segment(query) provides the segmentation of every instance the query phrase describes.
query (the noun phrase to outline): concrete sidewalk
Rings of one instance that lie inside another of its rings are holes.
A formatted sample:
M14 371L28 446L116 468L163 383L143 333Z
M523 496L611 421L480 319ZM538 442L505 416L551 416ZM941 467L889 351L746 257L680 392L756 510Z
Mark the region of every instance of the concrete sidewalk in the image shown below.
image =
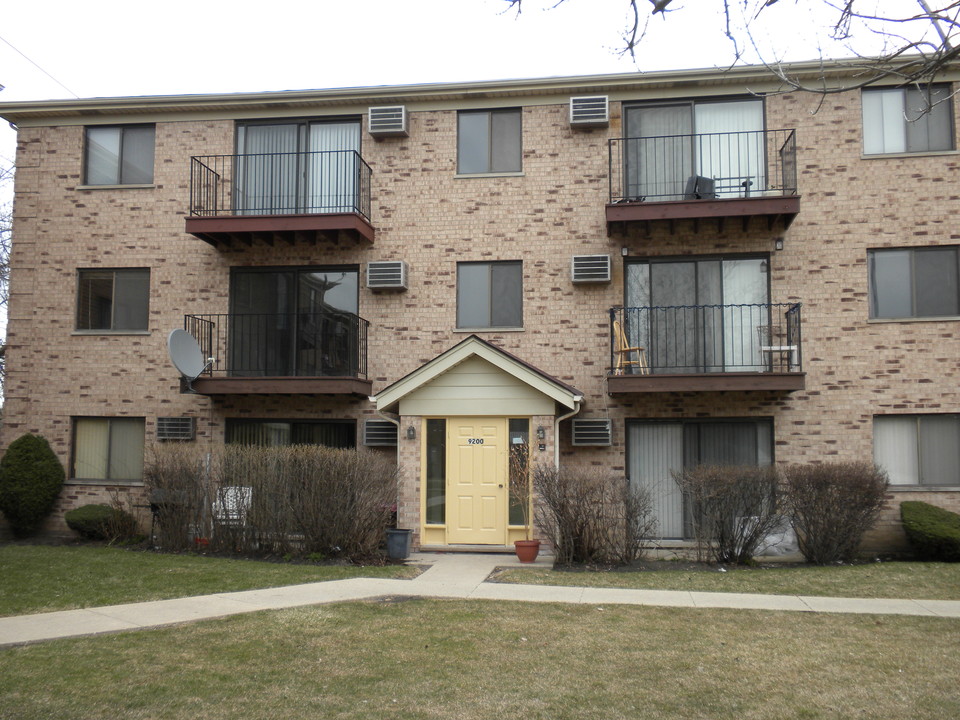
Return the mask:
M362 578L67 611L0 618L0 647L53 639L143 629L259 611L392 596L453 598L602 605L629 605L895 615L960 618L960 601L893 599L863 599L820 597L523 585L485 582L495 567L520 566L513 554L414 553L408 562L428 568L413 580ZM553 558L540 558L535 566L550 567Z

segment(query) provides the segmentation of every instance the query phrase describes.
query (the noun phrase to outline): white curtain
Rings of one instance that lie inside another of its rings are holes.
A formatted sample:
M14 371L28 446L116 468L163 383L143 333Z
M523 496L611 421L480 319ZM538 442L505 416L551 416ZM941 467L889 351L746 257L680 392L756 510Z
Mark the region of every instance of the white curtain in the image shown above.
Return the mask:
M299 176L298 164L299 126L295 124L240 126L238 133L238 151L241 156L238 161L235 206L240 214L284 214L297 212Z
M683 467L683 426L679 423L629 424L628 429L629 455L629 474L633 485L646 488L651 492L654 510L657 517L660 537L676 539L684 537L683 516L683 496L670 471L680 471Z
M314 123L309 128L307 187L306 205L310 212L353 212L358 210L360 127L356 122L337 123Z
M722 262L724 315L723 325L724 339L724 364L729 370L758 372L764 369L759 340L758 327L769 324L767 270L766 259L746 259L742 260L726 260Z
M862 92L863 140L865 154L897 153L906 151L906 145L904 129L904 114L903 91L898 88L893 89L873 90Z
M919 483L919 476L917 418L913 416L885 416L874 418L874 462L887 471L891 484L900 485L915 485Z
M630 108L627 115L627 131L626 164L627 168L626 197L631 198L643 197L651 201L682 200L687 179L692 174L693 160L690 134L692 133L690 108L687 104L678 106Z
M960 485L960 418L956 415L924 415L919 418L919 450L921 482L926 485Z
M107 479L109 437L109 427L106 419L96 418L79 418L75 420L74 478L93 479Z
M116 419L110 419L110 451L109 478L114 479L136 480L142 478L144 451L144 420L132 418Z
M144 420L140 418L79 418L75 420L74 478L121 480L138 480L142 478L144 450Z
M717 197L741 197L759 192L766 188L762 104L759 100L711 103L699 103L694 106L695 131L698 135L696 147L696 160L697 174L714 179Z

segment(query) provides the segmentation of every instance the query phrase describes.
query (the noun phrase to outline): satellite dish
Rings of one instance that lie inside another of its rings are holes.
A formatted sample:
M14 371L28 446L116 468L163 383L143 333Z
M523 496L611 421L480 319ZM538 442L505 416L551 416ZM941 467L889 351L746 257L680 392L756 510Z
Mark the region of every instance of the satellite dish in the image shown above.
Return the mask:
M181 329L175 329L169 333L167 344L169 356L174 366L189 383L201 375L208 367L198 342L191 334Z

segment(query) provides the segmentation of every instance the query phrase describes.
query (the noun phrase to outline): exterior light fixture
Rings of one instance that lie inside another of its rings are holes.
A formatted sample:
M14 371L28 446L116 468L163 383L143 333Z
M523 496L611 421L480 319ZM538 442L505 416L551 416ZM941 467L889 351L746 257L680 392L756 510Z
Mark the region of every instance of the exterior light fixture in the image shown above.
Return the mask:
M545 430L543 426L538 426L536 431L537 437L538 440L542 440L545 439Z
M406 431L406 435L407 439L411 440L415 439L416 435L416 431L414 425L409 425Z

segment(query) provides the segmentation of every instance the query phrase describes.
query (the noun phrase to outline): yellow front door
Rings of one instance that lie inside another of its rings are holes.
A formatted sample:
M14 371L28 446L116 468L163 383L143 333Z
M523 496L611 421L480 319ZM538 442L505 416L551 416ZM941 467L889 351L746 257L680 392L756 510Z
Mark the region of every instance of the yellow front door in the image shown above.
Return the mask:
M506 539L508 498L507 451L507 420L503 418L450 418L447 422L447 542L451 544L482 544L505 545Z

